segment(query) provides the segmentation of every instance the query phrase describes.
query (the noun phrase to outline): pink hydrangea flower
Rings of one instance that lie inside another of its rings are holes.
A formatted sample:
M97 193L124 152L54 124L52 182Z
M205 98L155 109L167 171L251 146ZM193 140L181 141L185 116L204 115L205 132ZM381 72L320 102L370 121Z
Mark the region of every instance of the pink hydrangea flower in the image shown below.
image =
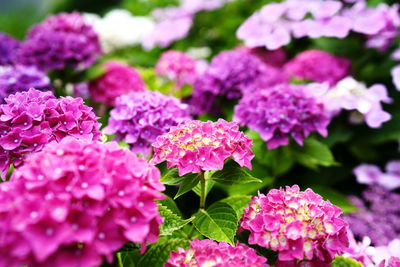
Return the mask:
M172 251L168 260L164 267L188 267L197 266L220 267L242 266L245 267L270 267L266 262L267 258L258 255L254 249L250 248L243 244L237 243L234 247L225 242L217 242L209 239L201 240L195 239L190 242L190 248L186 250L182 248L178 248L178 251Z
M189 120L175 127L171 127L169 132L157 137L156 141L152 144L154 149L154 155L152 162L156 164L167 160L167 167L170 168L174 167L178 168L180 176L192 172L198 173L202 171L222 170L225 160L231 157L235 161L241 166L245 166L251 170L251 160L254 156L251 150L252 144L251 140L240 131L238 125L234 122L228 122L220 118L217 122Z
M32 88L28 91L16 93L5 99L6 103L0 106L0 169L3 179L11 163L18 168L23 162L25 157L33 152L40 151L45 145L54 140L58 142L66 136L72 136L78 139L91 140L98 140L101 134L99 130L100 126L94 113L90 107L86 106L81 98L63 97L59 99L55 98L51 92L42 92Z
M192 58L188 55L184 53L179 51L170 50L163 53L160 58L156 65L155 70L158 75L163 76L169 80L174 81L179 88L186 84L193 85L198 75L199 71L199 65L196 60Z
M10 181L0 185L0 266L16 267L23 265L42 267L100 266L104 256L111 263L114 253L127 242L139 243L145 246L147 242L155 242L158 238L161 220L155 200L164 198L161 192L165 188L158 180L160 175L159 170L142 158L137 157L127 149L122 149L115 143L97 143L78 140L69 137L63 139L60 143L52 142L40 152L32 155L23 166L15 170Z
M121 62L115 61L109 61L104 64L105 71L106 70L104 74L89 83L89 90L92 96L95 101L103 103L112 107L115 103L116 98L124 94L134 91L143 91L145 86L144 82L137 71L132 67Z
M340 57L333 55L321 50L307 50L299 54L285 65L284 70L288 75L294 77L298 79L302 79L309 80L322 83L323 82L327 82L331 85L335 85L338 81L344 78L349 74L350 68L350 62L347 58Z
M286 190L282 189L271 189L267 195L260 194L254 197L245 210L240 224L242 228L250 231L249 243L259 245L279 252L279 260L284 261L301 260L306 259L311 260L315 259L328 263L332 261L335 256L343 252L348 246L347 229L346 231L347 223L339 217L342 212L340 208L332 204L328 201L324 201L321 196L315 193L310 188L305 191L301 191L297 185L291 187L287 186Z

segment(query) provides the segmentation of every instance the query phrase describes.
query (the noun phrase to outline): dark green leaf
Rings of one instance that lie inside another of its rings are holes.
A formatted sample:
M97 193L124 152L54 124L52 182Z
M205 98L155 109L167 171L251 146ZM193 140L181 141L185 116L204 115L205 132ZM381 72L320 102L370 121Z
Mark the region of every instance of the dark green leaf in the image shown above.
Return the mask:
M231 196L224 199L219 202L221 202L226 203L232 207L235 211L237 215L237 218L241 218L244 211L244 208L248 206L248 204L251 200L251 196L241 195L234 195L236 196Z
M117 255L118 260L122 265L124 267L135 267L137 263L140 259L141 255L140 256L139 250L131 250L133 251L128 251L118 252Z
M215 184L215 181L209 180L207 180L205 184L205 196L209 195L208 194L211 190ZM200 184L198 184L192 189L199 197L201 193L200 192L201 188L200 190Z
M203 175L200 173L190 173L183 176L181 176L185 178L181 181L181 184L179 188L177 193L174 198L175 199L191 190L199 183L200 179L200 175Z
M220 183L228 185L237 184L244 184L257 182L259 183L263 182L261 180L252 176L246 171L242 168L236 163L232 161L228 161L225 165L223 169L223 170L215 172L210 179Z
M162 225L160 227L160 235L163 236L170 235L175 231L180 229L187 224L193 220L195 218L192 218L184 220L165 206L158 204L158 209L161 216L163 217L164 221Z
M210 206L207 210L201 210L195 214L195 218L193 223L198 231L203 235L209 238L213 239L217 241L224 241L234 245L234 237L236 233L237 229L237 225L238 219L235 210L229 205L225 203L220 202L216 202Z
M167 185L173 185L180 184L185 178L185 176L179 176L177 168L171 168L161 177L160 182Z
M303 165L307 167L315 169L319 166L325 166L325 167L337 165L334 159L333 155L328 147L315 139L311 138L307 138L309 139L304 140L304 146L296 146L294 153L298 162Z
M344 213L348 213L352 212L357 211L357 208L351 204L346 195L343 194L325 186L317 185L313 186L310 186L315 192L321 195L324 199L328 200L333 204L339 207L343 210Z

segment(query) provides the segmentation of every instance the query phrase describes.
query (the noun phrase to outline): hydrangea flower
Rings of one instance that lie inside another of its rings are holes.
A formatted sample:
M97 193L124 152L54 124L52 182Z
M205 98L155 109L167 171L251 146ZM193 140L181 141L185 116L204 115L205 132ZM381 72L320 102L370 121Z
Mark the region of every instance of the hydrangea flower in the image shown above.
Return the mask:
M267 259L261 256L258 256L255 250L246 246L245 244L238 243L233 247L225 242L217 242L209 239L201 240L195 239L190 242L190 246L186 251L182 248L178 248L178 251L173 251L170 253L170 257L164 267L187 267L196 266L223 267L238 266L249 267L247 266L256 267L270 267L266 262Z
M50 70L63 69L67 67L75 69L81 69L92 65L101 53L100 43L97 35L91 26L86 23L81 14L76 12L72 13L61 13L56 15L50 16L44 21L32 27L29 31L26 39L22 44L19 56L19 61L26 65L34 65L43 70Z
M399 92L400 90L400 65L396 65L398 66L393 67L391 71L392 80L394 85L395 85L395 87ZM400 60L400 55L399 57ZM400 52L398 53L400 54Z
M373 185L378 185L383 187L388 190L392 190L400 187L400 160L394 160L387 163L385 168L387 173L382 172L379 167L374 165L368 164L362 164L355 168L353 172L356 177L358 183L362 184Z
M326 52L321 50L307 50L297 55L297 56L284 65L284 70L288 75L297 79L309 80L320 83L327 82L331 85L335 85L339 81L346 77L349 73L350 67L350 61L343 57L339 57Z
M192 104L196 112L201 114L210 111L217 96L223 96L229 99L239 98L246 94L247 91L255 89L250 86L260 79L263 79L263 84L271 86L277 84L287 82L287 77L278 69L265 64L255 56L241 50L223 51L215 57L203 75L199 77L195 84L192 100Z
M42 91L46 91L52 89L49 77L46 76L46 74L38 70L33 66L14 65L16 66L8 66L0 67L0 104L4 103L4 98L11 94L18 92L26 91L31 88L35 88Z
M9 65L13 64L16 59L16 56L21 45L19 41L8 35L1 32L0 33L0 65Z
M252 145L251 140L240 131L238 125L233 122L228 122L220 118L217 122L189 120L175 127L171 127L170 131L158 137L152 145L154 149L154 154L152 162L157 164L167 160L167 167L170 168L174 167L178 168L179 176L192 172L198 173L204 171L221 170L226 159L231 158L241 166L245 166L251 170L251 160L254 156L251 150Z
M321 196L315 193L310 188L305 191L301 191L297 185L291 187L287 186L286 190L282 189L273 189L269 191L267 195L261 194L254 196L248 206L245 210L240 224L242 228L250 231L249 244L255 244L280 252L278 257L280 261L287 261L308 259L309 260L316 259L327 263L331 262L336 255L340 254L348 247L347 230L346 231L347 223L339 217L342 212L340 208L332 204L328 201L324 201Z
M145 36L153 30L155 26L155 22L150 17L134 16L127 10L121 9L114 9L109 12L102 18L95 14L84 14L84 18L87 23L93 26L100 39L102 49L105 53L109 53L115 50L129 46L140 44Z
M20 166L23 162L26 156L34 152L40 151L45 145L54 140L58 142L66 136L71 136L78 139L89 140L98 140L100 136L100 125L91 107L85 106L81 98L63 97L59 99L55 98L51 92L42 92L32 88L27 91L8 96L5 100L5 104L0 105L0 169L3 179L11 163L16 167Z
M78 140L68 136L59 143L55 142L50 143L40 152L32 155L23 166L15 170L10 181L0 185L0 230L2 237L0 244L0 266L16 267L24 265L48 267L53 266L63 267L78 266L100 266L104 256L110 263L113 259L113 254L128 241L144 245L148 242L155 242L158 238L161 220L155 200L164 198L161 192L165 188L159 181L159 170L142 158L137 158L132 152L121 148L115 143L100 143Z
M373 260L377 267L396 267L400 266L400 239L394 239L386 246L384 246L370 247L368 252L371 256Z
M376 266L373 263L371 255L367 252L374 248L371 245L371 241L369 237L363 237L362 241L361 242L357 242L354 237L353 233L348 229L349 246L346 250L346 251L342 256L351 258L360 262L365 266L368 267L372 267Z
M284 66L284 65L287 61L287 56L285 52L282 48L274 50L268 50L264 47L253 47L255 48L240 47L239 50L242 50L256 56L264 62L265 64L270 65L274 67L280 68Z
M248 94L238 102L234 110L234 120L240 124L260 133L261 138L266 142L269 149L273 149L283 145L288 145L290 136L301 146L305 138L309 136L312 132L316 131L323 136L327 136L327 127L330 121L326 110L323 104L318 102L318 100L311 92L310 87L315 87L315 84L305 85L299 85L282 84L272 87L255 87L252 94Z
M398 222L400 221L400 206L392 203L400 203L400 194L392 192L378 185L373 185L362 193L363 198L359 198L354 196L350 197L350 201L358 208L358 211L345 215L345 219L349 224L351 230L357 238L361 239L366 236L370 238L373 245L378 246L385 246L392 240L396 238L400 238L400 226Z
M159 135L166 133L172 126L176 126L180 123L190 118L188 105L182 103L177 99L173 97L163 95L158 92L145 91L143 92L134 92L124 95L117 99L115 108L110 113L110 117L108 125L103 132L107 134L115 134L119 140L123 140L130 145L132 151L148 155L151 151L151 145Z
M381 84L376 84L368 88L362 83L357 81L351 77L347 77L336 84L336 86L330 89L325 96L324 102L328 110L334 115L340 111L340 109L351 110L355 110L362 114L367 125L372 128L380 128L383 123L391 119L391 115L383 110L382 107L381 102L386 103L391 103L392 99L388 95L386 87Z
M192 85L194 84L196 80L200 70L197 61L188 55L184 53L179 51L170 50L163 53L158 61L156 65L155 70L157 74L175 82L177 87L181 87L185 85L185 84Z
M115 104L116 98L124 94L135 91L143 91L145 86L144 82L137 71L132 67L121 62L115 61L109 61L103 64L105 71L102 75L89 83L89 90L93 99L98 102L100 102L110 106L114 106Z

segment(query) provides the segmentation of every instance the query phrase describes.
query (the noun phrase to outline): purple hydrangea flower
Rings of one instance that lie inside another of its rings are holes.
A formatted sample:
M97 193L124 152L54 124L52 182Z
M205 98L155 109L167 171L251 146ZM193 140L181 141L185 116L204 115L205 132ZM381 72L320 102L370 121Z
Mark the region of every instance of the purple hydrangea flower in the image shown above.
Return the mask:
M211 110L217 96L222 96L230 99L243 97L249 89L253 90L255 88L250 88L252 84L261 80L264 85L275 85L280 83L287 82L286 76L278 69L265 64L255 56L240 50L224 51L212 59L211 63L203 75L199 77L195 84L192 100L192 105L197 113L201 114Z
M23 166L15 170L10 181L0 184L0 231L1 235L0 250L0 266L15 267L26 265L31 266L49 267L54 266L60 267L83 266L91 267L100 266L104 258L111 263L115 252L128 242L142 244L142 253L148 242L155 242L159 235L159 227L162 222L155 200L165 198L161 193L165 188L159 181L160 173L158 169L144 159L136 157L131 151L121 148L115 143L102 143L78 140L67 136L60 143L54 142L47 145L42 151L31 156Z
M400 187L400 160L396 160L386 163L386 173L382 172L380 168L377 166L369 164L362 164L355 168L353 172L356 177L357 181L361 184L374 185L378 185L383 187L388 190L392 190Z
M33 88L43 91L51 90L52 88L49 77L46 76L46 74L36 69L36 67L32 66L14 65L16 66L8 66L0 67L0 104L4 103L4 98L11 94L15 94L17 92L27 91L28 89Z
M372 244L376 246L385 246L392 240L396 238L400 238L400 204L400 195L377 185L374 185L363 192L363 199L354 196L350 198L352 203L360 209L358 211L345 215L345 219L349 224L351 230L357 238L361 239L366 236L372 240Z
M107 134L115 134L119 140L123 140L131 146L132 151L148 155L151 151L151 145L159 135L166 133L172 126L176 126L180 123L190 118L188 105L182 103L177 99L173 97L163 95L158 92L144 91L146 92L134 92L124 95L117 99L116 106L110 113L110 118L108 126L103 130Z
M81 14L75 12L73 13L63 13L51 16L41 23L34 26L30 29L26 39L22 45L19 56L19 61L24 64L29 65L34 65L43 70L48 70L63 69L68 67L79 69L91 66L101 53L100 43L97 35L91 25L86 24Z
M350 68L350 61L345 58L336 56L321 50L307 50L297 55L297 56L286 64L285 63L284 70L289 76L299 79L309 80L320 83L327 82L331 85L335 85L338 81L344 78L349 74Z
M393 83L398 91L400 91L400 65L398 65L393 68L392 68L391 72L392 78ZM399 54L400 56L400 51Z
M0 33L0 65L8 65L13 64L16 58L17 53L20 47L20 42L17 40L8 35L1 32Z
M261 138L266 142L269 149L273 149L283 145L289 144L290 135L299 145L303 145L303 140L313 132L316 131L323 136L327 136L327 127L330 121L324 105L320 103L311 91L309 87L314 86L313 84L307 85L299 85L282 84L272 87L254 88L252 94L245 95L235 108L234 118L239 124L247 127L260 133Z
M91 107L85 106L81 98L63 97L59 99L55 98L51 92L42 92L32 88L27 91L8 96L5 100L5 104L0 105L0 169L3 179L11 163L17 167L21 165L26 157L30 154L41 150L45 145L54 140L58 142L66 136L70 136L80 139L94 141L98 140L100 136L100 125Z

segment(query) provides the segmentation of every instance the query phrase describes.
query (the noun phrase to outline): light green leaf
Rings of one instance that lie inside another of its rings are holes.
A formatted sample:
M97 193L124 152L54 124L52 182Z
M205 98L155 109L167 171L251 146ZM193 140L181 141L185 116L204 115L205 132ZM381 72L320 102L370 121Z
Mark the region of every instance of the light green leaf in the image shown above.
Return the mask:
M103 75L106 71L106 70L103 66L99 65L95 65L86 70L85 76L85 80L88 81L90 81L95 79Z
M328 147L322 143L313 138L309 138L304 141L304 146L296 146L294 151L297 161L301 164L307 167L315 169L319 166L326 166L324 167L339 165L335 161L333 155Z
M234 237L236 233L238 220L235 210L229 205L225 203L219 202L215 202L206 210L201 210L195 214L195 218L193 223L197 230L203 235L211 239L218 241L224 241L234 245Z
M177 168L171 168L161 177L160 182L167 185L174 185L179 184L185 179L184 177L186 176L179 176Z
M188 174L183 176L184 178L182 181L177 193L174 198L175 199L191 190L199 183L200 179L200 175L203 175L200 173L190 173Z
M225 164L223 170L215 172L210 179L220 183L228 185L237 184L244 184L257 182L259 183L263 182L259 179L254 177L242 168L236 163L232 161L230 161Z
M236 196L231 196L221 200L220 202L226 203L232 207L235 211L237 215L237 218L241 218L244 211L244 208L248 206L248 204L251 200L251 196L241 195L234 195Z
M175 231L180 229L187 224L193 220L195 218L191 218L184 220L182 218L175 214L169 209L161 204L158 204L158 209L160 214L163 218L164 220L163 224L160 227L160 235L163 236L170 235Z
M328 187L319 185L314 185L316 186L310 186L315 192L319 194L326 200L328 200L333 204L339 207L343 210L344 213L348 213L352 212L357 211L357 208L351 204L347 197L347 196Z
M363 264L358 261L354 260L355 259L347 258L342 256L338 256L333 260L332 265L332 267L363 267Z
M168 259L171 251L175 251L180 247L187 249L189 246L189 242L187 239L173 238L172 239L162 238L156 243L152 245L140 260L137 265L139 267L163 267L165 263Z
M269 177L265 177L262 181L262 183L251 183L240 185L241 184L228 186L224 185L218 186L225 190L229 196L238 195L245 195L252 194L265 187L270 185L273 181L273 178Z
M172 211L174 213L180 216L182 216L181 212L172 198L166 195L164 195L165 197L165 199L161 200L157 200L156 202L166 207Z
M211 180L207 180L205 184L205 196L209 195L208 194L211 190L215 184L216 182ZM199 197L201 193L199 192L201 191L200 184L198 184L192 189Z

